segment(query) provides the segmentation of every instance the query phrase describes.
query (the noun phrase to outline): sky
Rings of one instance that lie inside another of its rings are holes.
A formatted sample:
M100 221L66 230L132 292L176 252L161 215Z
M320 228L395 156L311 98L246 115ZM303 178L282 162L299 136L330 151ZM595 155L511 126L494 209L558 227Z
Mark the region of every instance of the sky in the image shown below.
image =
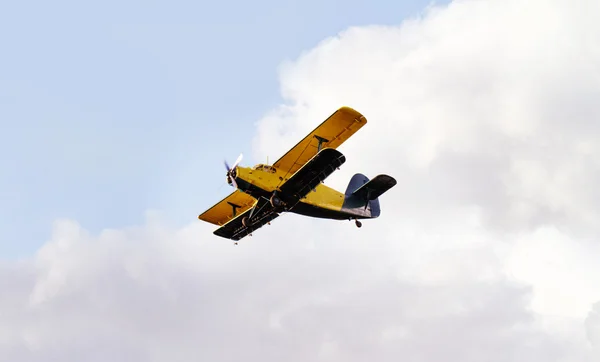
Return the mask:
M235 160L240 153L247 154L246 163L266 162L252 159L251 141L255 132L255 123L271 108L282 102L278 81L278 67L284 60L293 59L323 39L350 26L376 24L392 24L420 12L428 4L422 1L391 2L329 1L278 2L269 0L231 3L180 1L169 2L111 1L95 4L71 1L43 2L7 2L0 6L0 43L4 54L0 60L0 119L3 129L0 146L0 165L5 172L0 180L0 260L30 256L49 239L53 220L60 217L75 218L95 233L107 227L121 227L142 222L146 209L162 210L176 225L183 225L195 219L198 214L229 191L222 186L224 178L223 159Z
M375 4L300 3L293 5L258 3L233 15L231 3L211 8L130 4L130 8L82 8L78 5L24 7L0 12L2 46L15 56L0 60L0 118L12 132L3 132L2 166L13 171L1 179L3 219L0 274L0 360L27 361L282 361L395 361L592 362L600 360L600 196L600 117L595 107L600 93L600 29L596 17L600 4L591 0L461 0L429 7L427 3ZM278 157L341 105L354 107L370 122L339 148L348 161L325 184L343 190L353 173L393 175L399 183L381 198L382 215L357 229L353 223L284 215L237 245L212 235L215 226L197 221L195 216L231 191L224 183L222 158L233 160L243 151L246 165Z

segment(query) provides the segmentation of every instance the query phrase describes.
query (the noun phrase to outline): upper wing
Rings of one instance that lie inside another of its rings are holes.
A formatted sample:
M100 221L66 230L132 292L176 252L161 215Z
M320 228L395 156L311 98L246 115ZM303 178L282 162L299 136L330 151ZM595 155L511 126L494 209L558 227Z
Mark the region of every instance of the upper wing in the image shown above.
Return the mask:
M261 196L254 207L247 210L225 224L218 229L214 231L215 235L234 240L239 240L253 232L279 216L278 212L275 212L268 199ZM247 222L245 226L244 224L243 219L246 218Z
M349 138L359 129L367 123L366 119L363 115L351 108L347 107L341 107L278 160L272 166L284 172L284 179L298 171L301 167L318 153L319 149L319 140L322 140L321 149L326 148L336 148Z
M198 219L217 225L222 225L224 224L236 216L250 209L256 202L255 198L239 190L235 190L235 191L198 216Z

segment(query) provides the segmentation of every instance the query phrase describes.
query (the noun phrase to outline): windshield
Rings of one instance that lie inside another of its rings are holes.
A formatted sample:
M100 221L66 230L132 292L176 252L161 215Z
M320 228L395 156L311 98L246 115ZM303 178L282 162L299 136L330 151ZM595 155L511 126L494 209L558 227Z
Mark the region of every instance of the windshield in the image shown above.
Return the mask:
M259 164L253 167L254 170L259 170L267 172L274 173L276 172L276 169L271 166L266 165L262 164Z

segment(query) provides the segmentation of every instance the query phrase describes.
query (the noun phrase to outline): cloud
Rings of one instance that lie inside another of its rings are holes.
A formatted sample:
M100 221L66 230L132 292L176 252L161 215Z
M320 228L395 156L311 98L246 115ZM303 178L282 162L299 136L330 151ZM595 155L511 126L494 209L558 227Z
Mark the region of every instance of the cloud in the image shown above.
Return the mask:
M559 2L533 1L523 4L513 1L458 1L427 16L395 27L352 28L338 36L326 40L295 62L282 67L282 92L290 102L261 123L261 130L255 143L261 156L276 147L280 154L295 139L310 130L315 123L341 104L351 105L365 114L372 122L343 149L356 161L352 165L363 165L368 161L376 171L405 166L408 178L446 178L447 182L424 187L437 204L440 198L485 205L494 223L504 227L542 224L548 221L576 223L583 228L599 224L597 205L600 196L593 186L599 176L595 127L600 119L593 109L600 86L593 60L600 56L595 42L600 35L592 26L592 2L577 2L580 6L566 6ZM392 161L384 155L395 155Z
M58 221L49 242L31 259L0 265L0 359L32 361L72 360L153 361L226 360L357 361L366 359L428 361L596 361L598 357L599 250L599 178L598 116L593 105L600 92L598 72L600 28L594 18L600 5L591 1L481 1L470 0L432 8L421 16L392 27L377 26L352 28L321 43L280 69L281 90L287 102L260 120L255 140L256 159L277 157L342 104L352 106L369 118L369 124L340 148L348 162L327 183L343 190L353 172L392 174L399 184L382 198L382 216L358 229L352 224L286 215L236 246L211 236L212 226L196 222L183 229L172 228L152 214L144 225L92 235L72 220Z
M587 335L592 345L596 352L596 353L600 353L600 302L595 303L593 308L590 312L586 320Z
M381 255L391 249L376 240L330 238L336 232L324 230L326 238L311 247L301 234L286 240L256 238L235 248L224 242L199 242L197 237L209 231L199 224L176 231L152 219L142 226L125 230L108 230L98 236L92 236L71 220L56 222L52 238L31 262L3 267L0 282L7 291L0 300L3 313L0 342L3 359L25 361L82 360L240 360L363 360L369 356L391 361L400 356L415 360L431 361L450 355L461 361L493 360L504 361L527 357L531 360L550 360L573 351L563 341L537 326L528 306L531 291L529 287L510 282L498 275L478 275L469 268L494 262L494 255L484 248L432 252L423 261L403 266ZM456 264L462 258L479 260L461 268ZM419 269L419 265L431 268L440 263L440 273ZM401 269L417 275L401 275Z

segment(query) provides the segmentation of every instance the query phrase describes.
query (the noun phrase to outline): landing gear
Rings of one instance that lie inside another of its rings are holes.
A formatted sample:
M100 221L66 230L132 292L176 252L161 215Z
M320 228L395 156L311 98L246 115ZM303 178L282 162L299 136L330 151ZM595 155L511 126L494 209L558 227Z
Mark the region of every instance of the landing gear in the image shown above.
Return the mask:
M251 222L247 216L245 216L242 220L242 225L247 228L251 226Z
M283 206L283 202L275 193L271 196L270 200L271 206L275 208L279 208Z
M359 220L355 219L355 223L358 228L359 228L363 225L362 224Z

